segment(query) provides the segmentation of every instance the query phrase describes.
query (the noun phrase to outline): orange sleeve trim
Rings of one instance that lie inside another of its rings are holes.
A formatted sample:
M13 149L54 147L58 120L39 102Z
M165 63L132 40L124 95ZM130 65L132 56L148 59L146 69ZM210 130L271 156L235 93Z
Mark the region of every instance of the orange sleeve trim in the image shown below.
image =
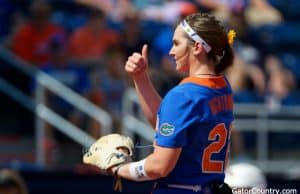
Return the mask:
M180 84L187 83L192 83L204 86L211 88L218 89L223 88L227 86L227 83L223 76L219 76L215 77L209 78L191 77L188 77L184 79L180 82Z

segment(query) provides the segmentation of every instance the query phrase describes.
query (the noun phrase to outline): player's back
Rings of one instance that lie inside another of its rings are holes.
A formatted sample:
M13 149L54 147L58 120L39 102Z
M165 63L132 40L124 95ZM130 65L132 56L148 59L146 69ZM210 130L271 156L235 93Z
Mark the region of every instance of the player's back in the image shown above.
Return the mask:
M223 182L224 176L224 171L227 154L227 150L230 132L230 126L233 120L233 112L232 91L226 79L222 76L211 78L186 78L177 86L168 93L166 98L173 93L182 93L185 101L188 101L187 110L182 110L183 114L189 114L189 118L180 123L190 123L179 130L182 130L186 139L179 159L174 170L162 181L172 184L199 184L203 185L216 180Z

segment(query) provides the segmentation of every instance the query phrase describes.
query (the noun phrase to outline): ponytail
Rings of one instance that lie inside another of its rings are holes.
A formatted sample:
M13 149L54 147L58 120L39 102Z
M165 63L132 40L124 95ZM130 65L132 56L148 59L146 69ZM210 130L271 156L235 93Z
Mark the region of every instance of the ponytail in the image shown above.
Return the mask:
M224 51L224 55L220 61L220 63L216 65L216 66L215 70L217 74L220 74L221 73L229 67L232 66L234 58L234 52L232 48L229 43L225 46Z

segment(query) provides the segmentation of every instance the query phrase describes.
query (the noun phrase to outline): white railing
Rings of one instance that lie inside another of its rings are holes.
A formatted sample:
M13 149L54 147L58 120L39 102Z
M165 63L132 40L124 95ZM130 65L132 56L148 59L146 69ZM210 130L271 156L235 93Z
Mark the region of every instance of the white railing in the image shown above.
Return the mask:
M257 134L256 154L257 153L256 159L251 160L251 162L257 165L266 172L275 173L281 173L286 172L291 168L300 166L300 160L296 160L285 158L278 160L273 160L269 159L268 138L268 132L300 132L300 106L291 106L293 107L283 106L281 109L276 115L292 116L292 119L286 119L282 118L279 120L274 119L263 104L235 104L235 114L236 118L234 122L235 129L242 132L245 131L255 131ZM125 133L131 136L138 135L148 141L153 141L154 133L152 127L145 122L144 119L140 119L142 116L140 111L136 111L137 104L139 104L135 89L131 88L125 94L123 100L123 125ZM242 116L249 116L245 118L238 118Z
M136 109L139 105L138 98L136 94L135 89L131 88L128 88L124 94L122 104L122 109L123 113L122 117L123 133L133 138L134 134L137 134L146 140L150 142L152 142L154 137L154 131L153 129L145 120L140 109Z
M111 133L111 127L112 120L110 115L105 111L96 106L87 100L83 97L76 93L72 90L61 83L47 74L43 72L39 71L36 76L36 80L38 84L50 90L58 96L62 98L67 101L75 107L82 111L93 118L101 124L103 128L102 130L103 134L106 134Z
M9 83L3 79L0 80L1 85L0 89L15 100L23 105L37 115L36 122L36 163L43 166L45 161L45 154L42 148L42 141L45 135L44 128L44 120L54 126L64 134L83 146L88 147L96 140L91 136L74 125L44 105L45 89L47 89L59 96L84 113L85 113L97 121L98 121L101 126L101 134L107 134L112 132L112 117L105 111L96 106L58 81L47 74L38 70L31 65L13 55L11 52L2 46L0 46L0 57L2 58L19 71L36 80L37 84L35 96L35 100L33 103L32 99ZM28 107L27 102L28 103L32 105ZM26 102L23 102L25 98Z

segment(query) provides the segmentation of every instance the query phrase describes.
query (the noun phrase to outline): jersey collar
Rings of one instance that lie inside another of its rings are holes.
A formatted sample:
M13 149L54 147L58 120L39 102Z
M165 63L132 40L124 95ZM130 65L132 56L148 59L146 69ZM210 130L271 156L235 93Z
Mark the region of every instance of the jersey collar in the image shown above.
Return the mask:
M200 77L188 77L183 79L180 83L180 84L189 83L193 83L198 85L205 86L210 88L217 89L223 88L227 86L227 83L223 75L219 76L206 78Z

